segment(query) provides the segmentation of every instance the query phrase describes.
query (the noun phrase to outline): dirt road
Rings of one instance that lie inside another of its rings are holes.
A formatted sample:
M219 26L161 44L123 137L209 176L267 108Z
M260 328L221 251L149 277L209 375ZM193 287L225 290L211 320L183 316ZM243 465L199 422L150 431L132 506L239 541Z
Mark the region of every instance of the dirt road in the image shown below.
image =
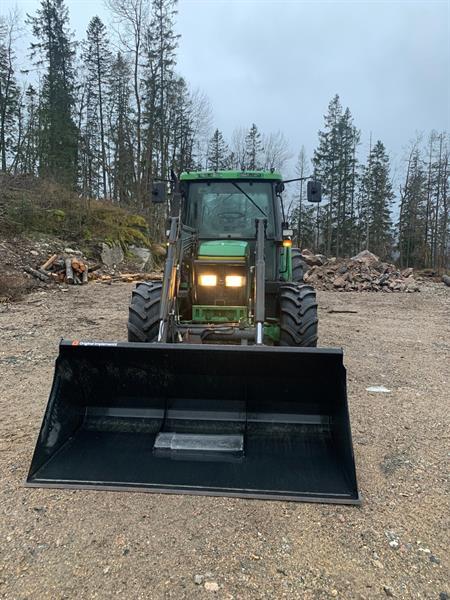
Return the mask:
M0 306L0 598L15 599L109 598L146 599L218 598L222 599L277 598L327 599L425 598L445 600L450 597L449 543L448 434L450 399L450 288L430 283L418 294L356 294L320 293L320 345L343 345L348 373L349 400L359 481L364 501L362 508L220 498L124 493L28 489L22 488L49 392L59 337L91 339L125 339L126 308L132 285L95 285L35 293L17 305ZM365 390L370 385L384 385L391 393L370 393ZM357 313L335 313L332 309L353 310Z

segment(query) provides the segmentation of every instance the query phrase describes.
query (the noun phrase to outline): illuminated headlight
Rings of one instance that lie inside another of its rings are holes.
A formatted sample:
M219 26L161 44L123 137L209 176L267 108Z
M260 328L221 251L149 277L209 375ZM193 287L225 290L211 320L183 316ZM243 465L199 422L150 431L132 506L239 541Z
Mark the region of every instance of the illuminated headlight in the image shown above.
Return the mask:
M238 275L227 275L225 278L225 283L226 287L242 287L245 283L245 277Z
M199 285L204 286L212 287L217 285L217 275L213 274L203 274L199 275Z

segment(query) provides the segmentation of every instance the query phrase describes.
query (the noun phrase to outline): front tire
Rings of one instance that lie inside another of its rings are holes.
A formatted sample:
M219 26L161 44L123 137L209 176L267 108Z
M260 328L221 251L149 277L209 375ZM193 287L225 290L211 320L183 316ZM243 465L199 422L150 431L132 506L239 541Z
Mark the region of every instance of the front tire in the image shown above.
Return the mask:
M316 347L318 336L318 322L316 293L313 287L309 285L296 283L289 283L281 285L279 298L280 310L280 337L279 346Z
M162 288L162 283L158 282L145 282L137 284L132 293L131 302L129 306L128 333L128 342L155 342L158 336L160 308Z

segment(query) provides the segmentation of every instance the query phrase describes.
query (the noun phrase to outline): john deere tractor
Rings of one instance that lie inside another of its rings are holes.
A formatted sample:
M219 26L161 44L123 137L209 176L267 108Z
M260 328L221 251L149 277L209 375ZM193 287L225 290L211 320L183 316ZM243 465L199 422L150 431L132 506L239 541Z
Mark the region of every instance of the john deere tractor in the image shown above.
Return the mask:
M273 172L216 171L185 173L175 183L175 203L180 215L172 219L168 242L168 254L163 283L140 283L133 293L129 310L128 339L133 342L229 343L311 347L317 344L317 303L314 289L303 282L304 265L298 249L292 247L292 231L286 222L281 195L284 185L280 174ZM308 200L320 202L320 185L311 181L308 188ZM164 188L156 187L154 199L165 202Z
M359 503L346 394L346 380L342 349L317 348L317 307L314 289L303 282L303 265L284 214L281 194L285 183L277 172L187 172L172 180L171 213L167 255L162 283L139 283L133 292L129 311L128 342L62 340L52 389L26 485L199 494L345 503ZM166 182L157 183L152 191L154 201L166 203ZM308 200L320 201L320 184L308 181Z

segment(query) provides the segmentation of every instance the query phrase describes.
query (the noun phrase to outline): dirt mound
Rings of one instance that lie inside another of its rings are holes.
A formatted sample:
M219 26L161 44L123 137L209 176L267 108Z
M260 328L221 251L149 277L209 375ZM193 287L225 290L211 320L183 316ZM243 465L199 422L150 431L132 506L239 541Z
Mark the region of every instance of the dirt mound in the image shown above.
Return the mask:
M413 268L400 270L393 264L381 261L379 257L366 250L349 259L340 259L332 258L327 260L323 255L312 255L311 251L302 252L303 259L309 264L316 262L305 274L304 280L318 289L326 290L347 291L394 292L412 292L419 291L418 282L413 278ZM317 262L311 257L318 257Z

